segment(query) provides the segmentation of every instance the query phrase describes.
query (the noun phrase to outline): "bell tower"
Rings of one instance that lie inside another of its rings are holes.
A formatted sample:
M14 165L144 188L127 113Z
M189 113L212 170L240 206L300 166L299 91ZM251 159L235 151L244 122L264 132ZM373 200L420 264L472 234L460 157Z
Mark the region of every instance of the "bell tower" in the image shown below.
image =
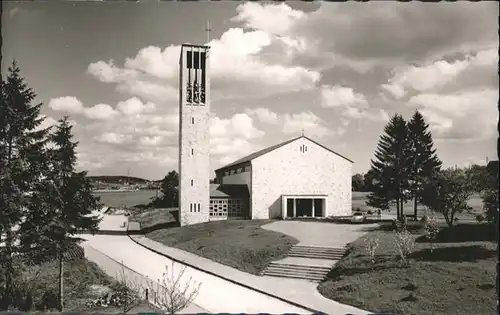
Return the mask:
M209 202L210 162L209 158L210 142L209 130L210 124L210 96L209 57L209 46L182 44L181 49L180 63L179 104L179 216L181 226L200 223L209 221Z

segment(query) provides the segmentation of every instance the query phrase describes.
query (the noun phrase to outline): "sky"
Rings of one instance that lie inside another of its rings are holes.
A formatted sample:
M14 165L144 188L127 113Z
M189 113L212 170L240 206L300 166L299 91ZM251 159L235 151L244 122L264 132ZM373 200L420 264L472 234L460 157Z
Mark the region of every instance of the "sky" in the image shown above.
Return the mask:
M115 2L12 2L3 2L2 33L2 76L15 58L28 85L37 93L36 103L43 102L44 128L67 114L70 118L78 145L78 167L92 175L127 175L156 180L178 167L178 65L181 43L207 44L206 22L210 20L211 72L211 166L213 170L255 151L303 134L353 160L353 173L367 173L379 139L389 118L398 112L408 121L416 110L420 111L430 126L438 155L446 166L466 166L472 163L482 164L496 158L496 128L498 120L498 6L497 2L429 3L372 2L364 3L289 2L283 3L248 2Z

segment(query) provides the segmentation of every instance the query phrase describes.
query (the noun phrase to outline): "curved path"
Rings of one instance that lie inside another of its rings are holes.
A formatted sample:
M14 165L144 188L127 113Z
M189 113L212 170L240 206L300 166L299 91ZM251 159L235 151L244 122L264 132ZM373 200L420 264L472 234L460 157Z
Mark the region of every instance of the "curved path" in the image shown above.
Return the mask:
M184 276L181 281L184 288L184 283L190 278L201 284L200 291L194 302L196 308L189 308L191 312L195 310L216 313L287 313L310 314L307 310L292 305L266 295L197 270L187 267ZM128 236L91 235L85 235L85 244L99 251L141 274L153 279L158 279L165 270L165 266L171 266L171 260L153 252L133 242ZM177 262L174 269L175 275L180 272Z

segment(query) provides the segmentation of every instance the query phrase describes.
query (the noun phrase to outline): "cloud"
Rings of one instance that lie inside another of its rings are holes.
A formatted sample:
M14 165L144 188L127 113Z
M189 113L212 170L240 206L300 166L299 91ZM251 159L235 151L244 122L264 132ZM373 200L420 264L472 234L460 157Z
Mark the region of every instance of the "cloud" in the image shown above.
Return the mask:
M284 115L283 129L281 130L286 134L296 134L298 137L302 131L307 135L320 138L330 135L335 134L330 130L324 126L325 122L320 118L310 111L305 111L300 113L288 114L288 113Z
M322 2L317 9L310 12L302 12L291 8L286 4L245 3L238 7L238 15L232 20L241 22L245 27L279 35L289 39L298 40L308 49L302 50L294 50L293 57L304 65L324 68L347 65L359 72L365 72L372 69L378 65L393 66L439 58L447 54L462 51L474 52L489 47L496 47L498 40L496 31L498 6L493 3L458 3L452 6L442 3L430 6L420 2L404 3L375 2L365 3L332 3Z
M498 90L488 89L481 89L477 90L472 90L450 94L436 94L430 93L417 95L411 98L406 105L420 110L422 114L428 121L434 136L439 139L464 140L471 140L486 139L493 136L496 132L495 128L498 121L498 112L496 106L498 99Z
M166 79L175 77L178 72L178 62L172 62L179 59L179 46L170 45L162 50L158 47L154 46L150 46L140 49L136 56L132 58L127 58L125 62L125 68L139 70L158 78Z
M365 119L373 121L387 121L389 118L385 110L381 109L369 108L368 102L363 94L356 92L351 87L323 85L320 90L320 102L322 107L337 110L342 117L341 124L345 126L349 125L350 120L358 120Z
M231 21L243 23L246 28L252 28L262 30L271 34L282 35L286 33L297 20L299 20L305 16L304 12L299 10L295 10L283 3L277 5L273 4L263 4L252 2L247 2L240 5L236 9L238 13L235 17L231 18Z
M353 88L338 86L329 86L325 85L321 87L322 106L328 108L335 107L351 107L362 108L367 107L368 104L363 94L354 92Z
M114 66L114 60L107 61L109 62L100 61L89 64L87 69L87 73L98 79L100 81L106 83L111 83L123 81L136 78L138 74L136 71L129 69L125 69Z
M105 104L97 104L93 106L88 108L84 108L84 114L87 118L95 120L109 120L114 118L117 114L113 108L109 105Z
M144 103L139 99L136 96L125 101L120 101L117 105L117 109L119 110L126 115L130 116L145 113L150 113L154 112L156 108L155 104L151 102L145 103Z
M49 101L48 106L50 108L55 111L62 111L71 114L78 114L82 112L83 112L83 106L82 102L75 97L70 96L66 96L64 97L54 98Z
M260 30L246 31L240 28L231 28L224 32L219 39L213 39L210 43L210 71L212 92L213 98L231 98L258 94L263 95L269 95L313 88L320 79L320 73L299 65L288 64L279 59L270 60L265 57L265 49L272 45L279 45L285 51L298 45L296 40L285 40ZM180 51L180 45L172 45L162 49L155 46L150 46L140 49L136 56L126 59L122 68L115 66L113 62L98 61L89 65L87 72L102 82L116 84L117 90L124 94L137 96L150 100L157 101L161 99L177 100L177 85L178 63Z
M98 142L106 144L122 144L126 142L126 141L131 138L126 135L113 132L105 132L95 138Z
M268 124L275 124L279 123L279 119L278 115L274 112L266 108L260 108L248 109L249 108L245 109L245 113L250 116L255 116L260 122Z
M478 52L475 56L468 55L461 59L450 62L445 60L438 60L426 65L418 66L411 65L398 69L390 79L388 84L382 84L381 87L392 94L393 97L397 99L404 97L409 91L416 92L423 92L438 91L448 85L456 85L456 82L464 79L468 79L474 76L475 78L488 77L486 70L493 74L490 67L498 64L498 54L497 49L488 49L488 50Z
M252 152L256 151L260 147L251 142L262 137L265 133L261 130L257 129L253 124L253 120L248 114L240 113L226 119L222 119L218 117L212 117L210 128L211 143L210 154L221 164L227 164Z

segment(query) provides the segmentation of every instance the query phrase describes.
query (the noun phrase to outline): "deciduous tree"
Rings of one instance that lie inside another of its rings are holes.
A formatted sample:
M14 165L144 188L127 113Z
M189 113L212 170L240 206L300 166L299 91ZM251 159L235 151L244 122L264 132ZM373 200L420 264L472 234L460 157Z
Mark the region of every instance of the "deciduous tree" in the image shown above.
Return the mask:
M467 169L449 168L440 172L424 184L422 194L422 203L433 211L438 212L442 214L448 226L452 227L455 221L456 214L473 209L468 205L468 201L476 190L476 188L470 177L470 173Z

